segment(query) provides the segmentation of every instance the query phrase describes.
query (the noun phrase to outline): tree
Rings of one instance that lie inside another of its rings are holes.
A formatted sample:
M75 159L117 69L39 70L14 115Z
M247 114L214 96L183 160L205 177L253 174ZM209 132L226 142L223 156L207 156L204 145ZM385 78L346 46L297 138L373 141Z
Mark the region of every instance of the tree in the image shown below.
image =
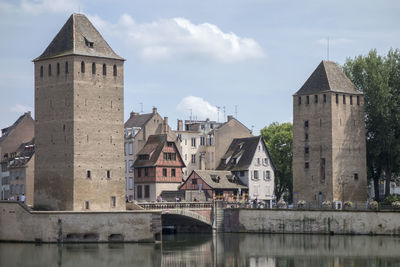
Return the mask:
M377 55L376 50L371 50L367 56L359 56L352 59L347 59L343 69L346 74L356 87L364 93L365 111L365 119L367 135L367 168L368 178L374 182L375 194L377 200L379 200L379 181L384 173L386 182L385 193L387 197L390 193L390 182L393 175L399 172L400 162L400 51L391 49L385 57Z
M289 194L289 201L292 202L293 190L292 174L293 142L293 125L290 123L284 123L280 124L276 122L269 125L261 130L261 134L268 148L271 157L275 167L275 193L277 201L280 199L283 193L288 192Z

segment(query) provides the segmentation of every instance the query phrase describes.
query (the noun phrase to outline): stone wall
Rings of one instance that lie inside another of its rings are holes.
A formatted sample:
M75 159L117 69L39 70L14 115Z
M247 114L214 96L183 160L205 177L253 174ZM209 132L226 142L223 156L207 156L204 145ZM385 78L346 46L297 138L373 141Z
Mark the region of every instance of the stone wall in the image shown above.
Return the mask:
M82 212L30 211L24 206L16 202L0 201L0 241L49 242L101 242L120 241L129 242L153 242L157 240L161 240L162 227L161 222L161 214L156 212L142 211L100 212Z
M224 232L246 232L269 233L323 234L358 234L362 235L366 234L387 235L400 235L400 212L344 211L317 211L295 210L244 209L224 209Z

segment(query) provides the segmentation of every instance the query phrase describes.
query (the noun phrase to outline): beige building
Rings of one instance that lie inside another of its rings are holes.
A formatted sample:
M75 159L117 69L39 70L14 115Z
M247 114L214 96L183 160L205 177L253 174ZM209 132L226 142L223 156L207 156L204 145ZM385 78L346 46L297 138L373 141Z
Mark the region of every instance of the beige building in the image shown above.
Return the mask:
M117 55L83 14L73 14L68 20L41 56L35 59L35 114L36 118L35 137L36 146L35 159L34 203L36 209L59 210L125 210L125 191L123 151L124 147L123 132L123 90L124 84L123 69L124 59Z
M252 135L250 130L240 122L232 116L228 116L228 121L223 123L219 123L207 120L205 121L185 121L184 127L181 121L178 121L178 125L176 133L181 143L181 154L186 166L184 169L184 180L190 175L193 170L205 169L206 170L215 170L219 164L222 157L225 153L234 138L238 138L251 137Z
M293 96L293 181L294 201L304 200L314 205L320 205L324 200L333 201L341 205L342 201L365 202L367 198L366 151L366 142L364 118L364 103L363 94L355 88L336 63L328 61L322 61L305 83Z

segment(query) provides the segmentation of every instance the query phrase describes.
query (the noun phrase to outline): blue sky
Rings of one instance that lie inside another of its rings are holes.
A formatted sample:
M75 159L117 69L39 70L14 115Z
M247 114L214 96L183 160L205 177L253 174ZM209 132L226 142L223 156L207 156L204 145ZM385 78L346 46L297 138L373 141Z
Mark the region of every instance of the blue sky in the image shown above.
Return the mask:
M224 115L234 115L237 106L237 118L257 134L259 130L274 121L283 122L292 121L292 94L298 90L321 61L327 58L327 36L330 40L329 59L343 65L346 58L368 53L370 49L376 48L380 54L386 54L390 48L400 48L400 0L332 1L309 0L305 1L249 0L215 0L211 1L169 0L124 1L120 0L68 0L6 1L0 0L0 32L2 36L0 46L0 129L10 125L26 110L33 110L34 104L33 59L41 54L73 12L85 13L117 54L127 59L125 63L125 120L132 111L149 113L155 105L160 114L169 117L170 126L176 129L176 119L189 119L191 114L198 119L210 118L215 120L224 121Z

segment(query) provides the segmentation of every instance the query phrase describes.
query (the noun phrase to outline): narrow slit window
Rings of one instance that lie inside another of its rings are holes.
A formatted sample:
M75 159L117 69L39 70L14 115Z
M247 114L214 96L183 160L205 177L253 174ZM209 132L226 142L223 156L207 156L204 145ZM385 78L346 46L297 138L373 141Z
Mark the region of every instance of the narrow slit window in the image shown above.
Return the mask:
M116 197L115 196L111 196L111 207L114 208L116 207Z
M96 74L96 65L93 61L92 66L92 74Z
M314 102L317 103L318 103L318 95L314 95Z
M306 96L306 103L308 106L309 102L309 96Z
M350 105L353 105L353 96L350 96Z
M115 65L113 65L113 76L117 76L117 66Z
M357 96L357 105L360 105L360 98L361 97Z
M85 64L82 60L81 65L81 73L85 73Z
M346 97L347 96L343 95L343 104L346 104Z
M85 201L85 209L88 210L89 208L89 201Z
M90 179L91 177L91 171L89 170L87 170L87 178Z
M339 104L339 96L340 95L336 94L336 104Z
M323 102L326 103L327 102L327 98L326 94L323 94Z
M68 62L65 62L65 74L68 74L69 72L68 66Z
M103 75L105 76L107 71L106 68L106 64L103 64Z
M52 75L51 64L49 64L48 67L48 76L51 76Z
M43 66L41 66L40 69L40 77L43 77Z
M57 75L61 74L60 73L60 63L57 63Z
M107 175L107 179L110 179L111 177L111 171L109 170L108 169L106 173Z
M298 105L301 105L301 96L299 96L298 99Z

